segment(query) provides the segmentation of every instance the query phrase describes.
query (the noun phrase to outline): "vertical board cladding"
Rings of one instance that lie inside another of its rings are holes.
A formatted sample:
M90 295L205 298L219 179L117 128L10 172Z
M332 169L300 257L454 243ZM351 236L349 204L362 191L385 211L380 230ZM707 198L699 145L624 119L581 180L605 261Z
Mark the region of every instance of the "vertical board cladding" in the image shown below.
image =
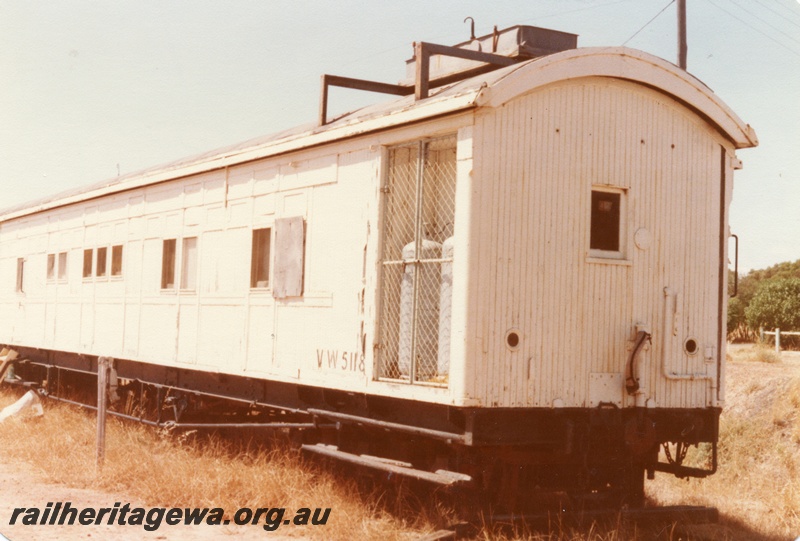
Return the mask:
M653 334L644 351L642 386L652 407L703 407L711 404L716 367L719 314L720 150L723 139L686 108L654 90L619 80L588 78L549 86L477 115L475 133L475 183L470 324L477 338L470 352L476 375L471 396L486 406L589 407L593 382L623 381L637 326ZM616 190L622 198L620 252L617 258L600 257L589 251L592 188ZM622 388L610 391L611 401L620 406L634 405ZM695 340L697 352L685 352L686 340ZM511 333L519 335L519 345L508 338Z
M295 155L295 161L264 160L144 188L103 200L83 203L0 224L0 276L3 280L0 309L0 342L235 373L296 378L327 384L334 378L350 386L363 386L369 380L375 315L375 278L380 160L380 147L351 145L341 152L317 151ZM251 287L250 253L254 229L272 231L269 276L265 286ZM163 276L164 240L173 242L173 268ZM293 263L276 299L273 295L287 260ZM19 260L24 261L23 291L16 291ZM280 233L288 232L290 258L284 257ZM70 264L64 280L59 273L62 251ZM122 248L121 270L114 266L114 247ZM48 277L48 257L54 260L52 274ZM104 273L97 272L102 256Z
M338 158L336 183L315 186L309 197L314 216L308 231L309 248L306 252L306 280L308 295L320 306L306 310L306 319L312 318L314 340L305 339L291 344L304 380L329 382L335 379L358 381L361 385L366 379L367 355L371 355L372 329L367 327L366 309L375 301L367 298L368 252L373 258L375 238L374 225L377 218L378 160L380 153L375 149L360 149L340 154Z

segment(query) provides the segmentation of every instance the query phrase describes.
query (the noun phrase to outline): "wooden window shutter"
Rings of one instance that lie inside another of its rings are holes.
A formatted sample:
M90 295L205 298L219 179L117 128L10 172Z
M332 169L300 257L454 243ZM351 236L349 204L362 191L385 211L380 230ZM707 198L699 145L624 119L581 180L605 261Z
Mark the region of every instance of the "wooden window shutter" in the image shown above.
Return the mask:
M273 297L278 299L290 297L298 297L303 295L304 275L305 227L303 216L289 217L275 220L275 259Z

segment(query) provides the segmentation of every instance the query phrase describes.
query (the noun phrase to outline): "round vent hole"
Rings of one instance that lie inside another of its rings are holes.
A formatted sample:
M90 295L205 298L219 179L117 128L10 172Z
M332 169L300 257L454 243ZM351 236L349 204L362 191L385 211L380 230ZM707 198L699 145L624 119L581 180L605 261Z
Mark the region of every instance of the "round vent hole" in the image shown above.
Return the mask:
M507 335L506 339L508 347L512 349L516 349L519 345L520 339L519 334L515 331L510 331Z

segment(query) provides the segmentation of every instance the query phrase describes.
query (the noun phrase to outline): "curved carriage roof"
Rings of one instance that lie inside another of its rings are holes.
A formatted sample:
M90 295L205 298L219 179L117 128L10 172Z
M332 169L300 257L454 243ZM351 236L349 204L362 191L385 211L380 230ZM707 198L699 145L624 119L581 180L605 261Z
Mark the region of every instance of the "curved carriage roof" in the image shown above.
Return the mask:
M673 64L647 53L623 47L607 48L580 48L538 58L467 79L446 87L433 90L429 98L416 101L412 95L369 106L344 115L323 126L306 125L140 171L60 193L42 200L34 201L0 211L0 222L87 200L254 160L312 147L433 117L479 107L497 107L517 96L552 83L586 77L608 77L633 81L658 90L681 102L704 118L737 148L753 147L758 144L755 133L702 82Z

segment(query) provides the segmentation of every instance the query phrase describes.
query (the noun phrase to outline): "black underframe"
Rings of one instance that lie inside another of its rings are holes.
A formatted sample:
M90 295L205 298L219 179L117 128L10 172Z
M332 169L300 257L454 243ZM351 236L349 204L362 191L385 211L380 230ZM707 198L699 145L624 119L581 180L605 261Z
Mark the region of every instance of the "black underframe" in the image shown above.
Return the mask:
M531 462L586 455L596 449L599 455L617 452L627 439L628 447L643 446L647 449L639 453L647 470L668 472L683 477L704 477L716 471L716 445L718 438L720 408L545 408L498 408L460 407L255 378L117 359L114 363L117 377L169 390L263 408L308 416L308 426L354 427L367 432L390 432L416 439L437 440L447 445L463 448L516 450L529 455ZM56 395L61 373L81 373L89 377L97 374L98 360L96 356L13 346L20 353L15 371L27 385L41 385L45 394ZM707 442L713 445L713 462L710 470L657 461L657 446L667 442L679 442L687 446ZM159 414L159 420L148 424L163 424Z

